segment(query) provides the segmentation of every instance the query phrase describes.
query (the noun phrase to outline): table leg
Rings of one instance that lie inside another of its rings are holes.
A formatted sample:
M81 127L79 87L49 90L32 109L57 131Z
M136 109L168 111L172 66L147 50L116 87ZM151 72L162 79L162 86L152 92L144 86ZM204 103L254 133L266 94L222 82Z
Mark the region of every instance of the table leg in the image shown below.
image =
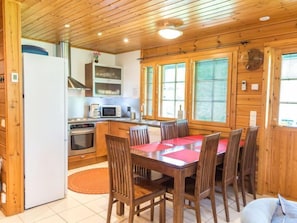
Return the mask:
M176 170L175 174L174 175L174 186L173 197L174 195L173 204L173 222L176 223L182 223L183 221L184 199L185 181L185 175L183 170Z

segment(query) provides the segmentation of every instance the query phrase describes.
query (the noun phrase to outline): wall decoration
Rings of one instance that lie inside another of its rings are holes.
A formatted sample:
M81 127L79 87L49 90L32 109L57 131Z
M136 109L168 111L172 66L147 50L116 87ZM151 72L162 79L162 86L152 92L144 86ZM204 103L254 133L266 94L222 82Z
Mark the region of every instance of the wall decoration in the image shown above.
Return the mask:
M246 69L251 71L254 70L259 69L260 67L263 63L264 56L263 52L262 52L258 49L250 49L248 52L248 61L246 65Z

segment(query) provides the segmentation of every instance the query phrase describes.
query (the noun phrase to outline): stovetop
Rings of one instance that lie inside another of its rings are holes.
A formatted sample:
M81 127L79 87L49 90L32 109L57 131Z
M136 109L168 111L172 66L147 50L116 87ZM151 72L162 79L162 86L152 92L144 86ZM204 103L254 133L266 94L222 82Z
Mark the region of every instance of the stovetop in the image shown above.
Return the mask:
M99 120L101 118L97 117L99 118L82 117L80 118L69 118L68 121L69 124L76 123L82 123L95 122Z

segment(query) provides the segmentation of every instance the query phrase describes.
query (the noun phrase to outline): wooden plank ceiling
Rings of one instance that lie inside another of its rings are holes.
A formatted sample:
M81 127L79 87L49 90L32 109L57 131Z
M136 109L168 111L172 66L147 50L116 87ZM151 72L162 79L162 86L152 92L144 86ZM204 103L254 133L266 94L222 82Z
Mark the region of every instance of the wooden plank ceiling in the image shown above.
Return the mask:
M191 39L195 40L219 33L229 32L232 30L243 30L252 26L264 26L271 23L276 23L286 20L297 20L297 0L181 0L16 0L22 4L22 37L56 43L60 41L69 41L72 46L82 48L101 51L114 54L172 44L186 41ZM174 20L183 23L177 28L183 31L183 35L177 39L173 40L166 40L161 38L157 33L164 21L168 21ZM270 20L265 22L260 22L259 18L263 16L270 16ZM128 38L129 42L125 43L123 38ZM65 24L70 24L69 28L64 27ZM101 33L101 36L96 34Z

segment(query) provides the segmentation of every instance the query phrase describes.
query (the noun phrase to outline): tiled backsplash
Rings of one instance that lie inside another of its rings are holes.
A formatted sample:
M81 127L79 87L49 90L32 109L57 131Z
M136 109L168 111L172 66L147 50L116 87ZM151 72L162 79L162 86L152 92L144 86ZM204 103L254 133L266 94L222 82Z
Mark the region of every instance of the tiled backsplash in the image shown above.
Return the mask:
M139 118L139 98L117 97L84 97L84 95L81 91L75 90L70 90L72 91L68 91L68 118L87 117L88 117L89 113L89 105L91 104L108 105L120 105L122 108L122 117L130 117L130 112L127 112L127 109L128 105L131 109L131 112L136 112L136 118Z

